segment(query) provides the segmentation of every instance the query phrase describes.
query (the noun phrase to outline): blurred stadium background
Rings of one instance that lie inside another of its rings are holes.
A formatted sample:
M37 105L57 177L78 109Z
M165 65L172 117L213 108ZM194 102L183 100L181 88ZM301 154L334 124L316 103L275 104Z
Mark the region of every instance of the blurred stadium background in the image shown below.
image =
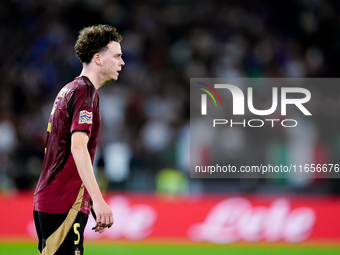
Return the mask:
M123 36L122 47L125 65L117 82L108 84L100 89L102 123L101 138L95 164L98 181L117 216L114 230L99 238L87 230L87 238L94 252L105 248L108 255L119 252L123 254L149 254L169 251L176 253L218 254L229 251L235 254L260 254L298 251L303 254L329 254L340 250L333 245L340 245L340 179L309 177L296 182L288 179L189 179L189 145L190 135L189 86L190 78L199 77L291 77L339 77L338 62L340 58L340 3L335 0L299 0L271 1L257 0L229 1L179 0L128 0L122 1L100 0L6 0L0 2L0 74L2 79L0 90L0 247L7 253L33 249L31 242L35 241L31 210L32 196L42 165L47 122L53 100L60 88L80 74L81 64L75 57L73 47L80 29L89 25L103 23L114 25ZM252 165L255 157L266 157L268 161L284 162L295 138L304 135L299 144L301 149L308 148L311 163L339 163L340 149L339 114L339 87L333 86L318 90L318 95L328 99L324 102L335 111L319 111L300 133L287 134L275 129L271 143L261 143L261 147L253 153L246 149L260 143L266 133L250 132L240 129L228 148L231 160L242 161L244 165ZM139 242L146 243L151 250L144 250ZM273 148L277 151L268 156L265 152ZM225 245L237 242L241 245Z

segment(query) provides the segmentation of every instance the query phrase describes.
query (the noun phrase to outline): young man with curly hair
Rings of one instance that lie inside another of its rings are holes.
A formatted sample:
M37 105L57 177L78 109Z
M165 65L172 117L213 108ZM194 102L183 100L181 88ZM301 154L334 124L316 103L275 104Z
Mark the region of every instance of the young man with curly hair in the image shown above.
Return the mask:
M41 255L79 255L83 254L83 235L88 216L91 211L96 219L96 225L93 230L100 233L113 225L113 217L111 209L104 200L95 178L93 170L93 163L95 151L97 144L100 124L99 101L98 89L107 82L118 79L119 72L124 64L120 44L122 38L115 28L107 25L97 25L84 28L80 31L78 39L75 45L75 51L77 56L83 64L81 75L61 89L54 102L48 125L44 161L40 177L34 195L34 203L33 207L35 224L39 240L38 248Z

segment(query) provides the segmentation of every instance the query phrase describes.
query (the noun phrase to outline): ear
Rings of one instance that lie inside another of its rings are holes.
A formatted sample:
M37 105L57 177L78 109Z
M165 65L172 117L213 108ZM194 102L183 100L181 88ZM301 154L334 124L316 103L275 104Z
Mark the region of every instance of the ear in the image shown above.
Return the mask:
M101 65L102 61L101 56L99 53L95 53L93 57L94 62L98 65Z

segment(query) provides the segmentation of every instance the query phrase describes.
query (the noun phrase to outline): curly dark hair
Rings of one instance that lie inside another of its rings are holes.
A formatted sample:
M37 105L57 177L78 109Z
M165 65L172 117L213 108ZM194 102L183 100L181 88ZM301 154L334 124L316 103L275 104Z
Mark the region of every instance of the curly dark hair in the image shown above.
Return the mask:
M78 38L74 48L77 56L80 61L84 63L90 63L94 54L101 52L107 49L108 44L113 41L120 43L123 37L116 31L116 28L108 25L96 25L92 26L86 27L80 30Z

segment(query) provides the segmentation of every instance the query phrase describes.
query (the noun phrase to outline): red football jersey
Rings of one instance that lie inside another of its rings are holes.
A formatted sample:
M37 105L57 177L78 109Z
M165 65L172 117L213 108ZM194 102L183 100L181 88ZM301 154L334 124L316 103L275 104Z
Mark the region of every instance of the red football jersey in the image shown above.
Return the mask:
M69 211L76 199L82 184L82 181L79 175L70 149L71 141L71 134L75 131L87 131L89 137L88 148L91 159L93 163L97 143L100 125L99 96L97 91L91 82L87 77L81 76L63 87L55 99L49 121L47 132L45 155L41 173L34 195L34 201L33 210L48 213L65 213ZM89 214L90 212L91 199L85 187L81 208L81 212Z

